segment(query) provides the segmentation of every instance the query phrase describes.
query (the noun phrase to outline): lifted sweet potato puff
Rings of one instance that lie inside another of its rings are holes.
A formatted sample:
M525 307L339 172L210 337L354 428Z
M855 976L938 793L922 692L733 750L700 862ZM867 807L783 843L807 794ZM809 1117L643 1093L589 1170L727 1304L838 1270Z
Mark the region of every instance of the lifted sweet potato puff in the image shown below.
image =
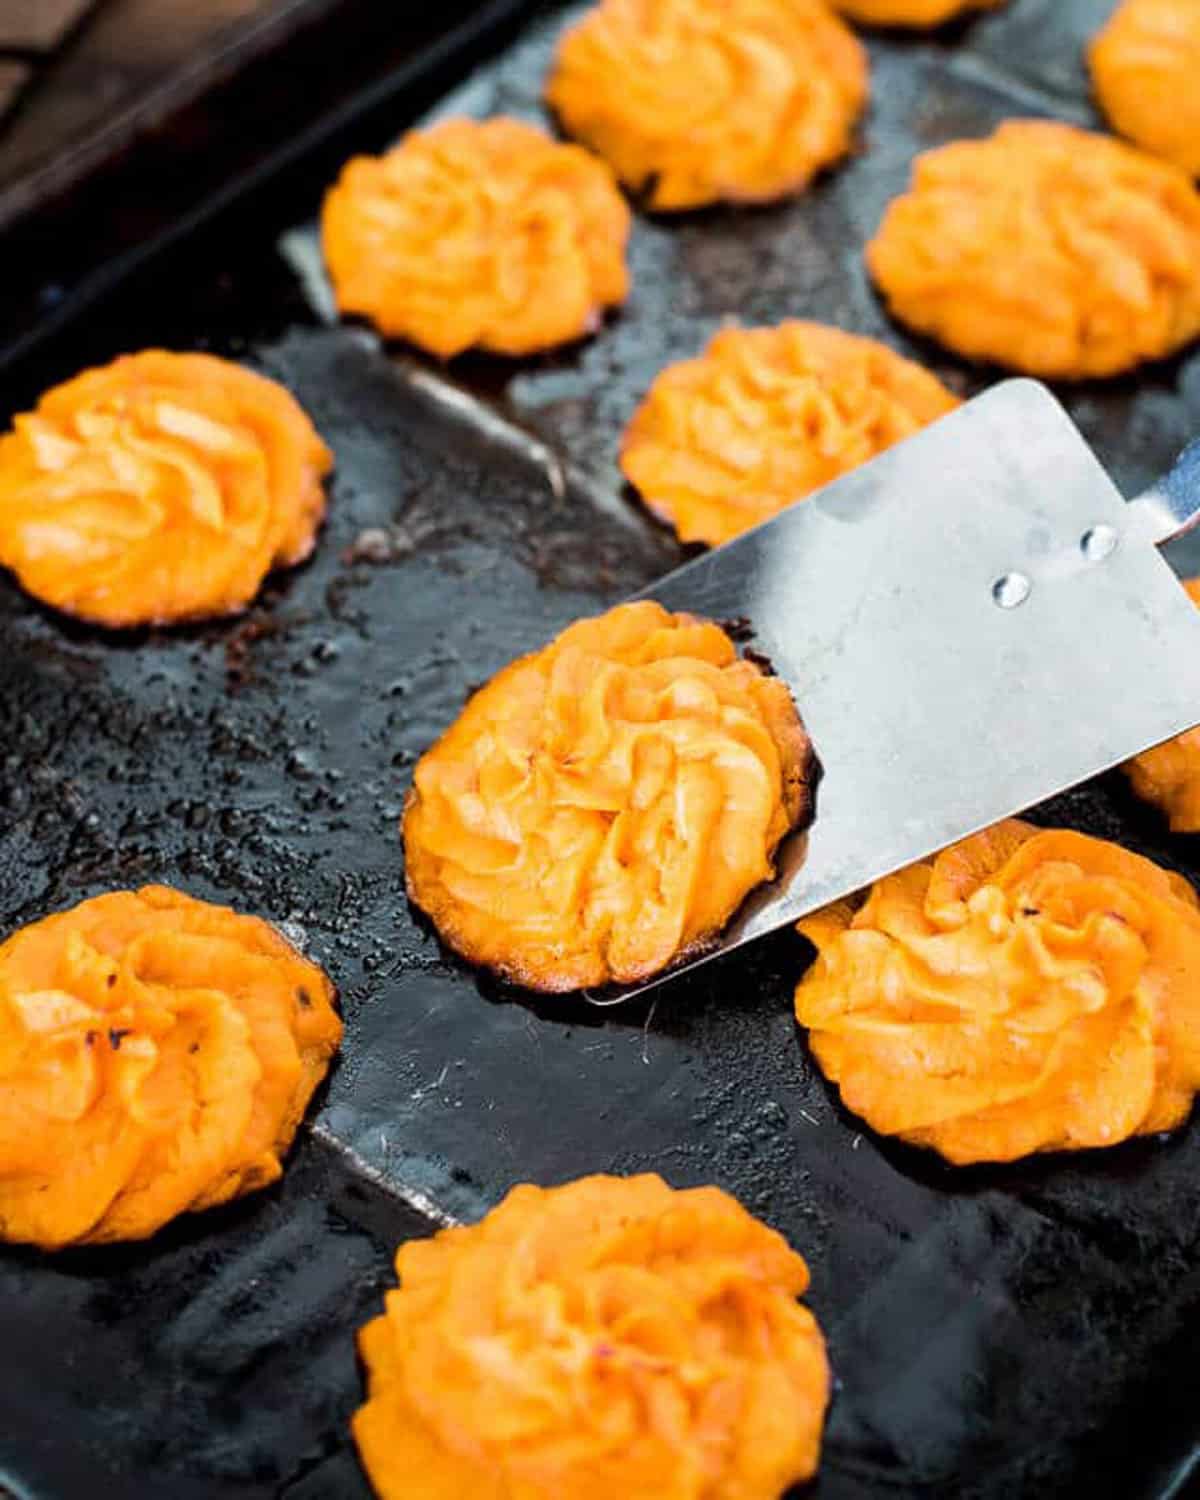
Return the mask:
M472 698L454 725L418 763L403 822L409 894L457 952L534 990L559 991L648 977L714 939L750 890L773 875L773 854L782 837L810 815L810 746L786 686L739 652L720 626L639 601L572 625L546 648L509 666Z

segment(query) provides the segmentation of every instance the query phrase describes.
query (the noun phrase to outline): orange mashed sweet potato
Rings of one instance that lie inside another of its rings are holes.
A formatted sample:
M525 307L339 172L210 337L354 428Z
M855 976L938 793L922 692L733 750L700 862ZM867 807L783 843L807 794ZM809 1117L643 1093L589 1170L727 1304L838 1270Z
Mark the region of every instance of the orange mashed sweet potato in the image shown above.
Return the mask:
M577 339L596 331L605 309L623 303L630 285L624 257L631 216L608 166L580 147L555 142L539 129L513 119L452 119L409 135L387 155L352 159L326 198L321 219L324 252L340 310L369 318L386 336L403 338L447 358L474 347L508 355L523 355Z
M553 992L648 977L714 939L750 890L772 876L774 849L810 811L808 742L785 684L744 658L721 627L647 602L634 602L572 625L547 647L508 666L472 698L459 718L418 764L403 823L409 893L456 952L529 988Z
M1006 0L832 0L833 7L853 21L869 25L921 28L936 27L969 12L995 8Z
M933 375L874 340L815 323L788 321L776 328L718 332L702 356L673 365L659 375L626 431L621 458L622 470L654 513L673 524L681 540L720 544L773 515L954 408L959 402Z
M684 210L721 200L768 201L801 191L818 171L846 156L868 93L868 63L862 45L821 0L603 0L562 39L545 96L568 132L601 153L630 188L644 193L653 210Z
M342 1034L329 980L262 921L154 886L104 895L35 923L0 944L0 1239L57 1249L71 1244L146 1238L179 1214L218 1205L274 1181L312 1093L323 1077Z
M1182 170L1114 139L1052 121L1009 121L987 140L957 142L918 157L910 191L892 203L866 255L871 273L897 318L968 357L990 361L1038 376L1072 378L1109 376L1181 349L1200 333L1200 195Z
M475 1227L450 1229L400 1247L396 1262L401 1288L386 1295L386 1313L363 1328L359 1346L368 1375L368 1399L352 1422L362 1461L382 1500L770 1500L812 1475L817 1466L830 1381L823 1339L813 1315L795 1300L809 1285L806 1263L775 1233L715 1186L675 1192L656 1175L623 1178L594 1176L548 1190L520 1185Z
M247 607L271 568L299 563L311 553L326 508L322 480L332 466L332 457L296 400L278 383L215 356L147 350L81 374L43 395L34 411L16 417L13 430L0 438L0 564L11 569L29 592L59 610L111 627L166 623L234 613Z
M1186 881L1113 844L1072 831L1044 831L1010 820L876 884L860 910L842 902L799 924L820 955L796 991L796 1012L823 1072L839 1087L845 1105L879 1132L935 1149L952 1162L1009 1161L1037 1151L1108 1146L1135 1135L1169 1130L1185 1119L1200 1083L1200 905Z
M1197 0L1124 0L1089 49L1089 60L1098 100L1117 131L1146 149L1175 163L1192 177L1200 176L1200 8Z
M1135 757L1123 767L1137 795L1161 809L1168 817L1171 830L1177 833L1200 833L1200 728L1193 728ZM1183 584L1193 602L1200 606L1200 579L1193 579Z

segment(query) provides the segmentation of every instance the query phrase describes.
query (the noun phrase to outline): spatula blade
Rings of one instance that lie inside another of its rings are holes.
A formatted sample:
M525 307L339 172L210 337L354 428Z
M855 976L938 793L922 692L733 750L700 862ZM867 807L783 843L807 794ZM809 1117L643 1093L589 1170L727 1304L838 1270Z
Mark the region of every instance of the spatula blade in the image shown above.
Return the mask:
M752 897L702 962L752 940L980 829L1097 774L1200 721L1200 616L1077 429L1047 390L1032 380L1002 383L939 422L752 532L680 569L645 592L672 609L751 622L755 644L792 689L823 768L815 821L807 836L782 850L779 877ZM651 986L644 984L611 997L622 1000Z

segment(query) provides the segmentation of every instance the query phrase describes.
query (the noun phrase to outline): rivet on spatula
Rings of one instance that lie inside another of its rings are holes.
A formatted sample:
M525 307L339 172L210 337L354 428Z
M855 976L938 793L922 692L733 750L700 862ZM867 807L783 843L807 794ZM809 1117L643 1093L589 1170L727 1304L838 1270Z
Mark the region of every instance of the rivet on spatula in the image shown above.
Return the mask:
M1028 577L1020 572L1011 572L1003 575L997 579L992 588L993 599L1000 608L1011 609L1018 607L1029 597L1032 586Z
M1105 523L1101 523L1090 528L1084 532L1080 540L1080 550L1088 561L1099 561L1109 556L1117 547L1119 538L1115 528Z

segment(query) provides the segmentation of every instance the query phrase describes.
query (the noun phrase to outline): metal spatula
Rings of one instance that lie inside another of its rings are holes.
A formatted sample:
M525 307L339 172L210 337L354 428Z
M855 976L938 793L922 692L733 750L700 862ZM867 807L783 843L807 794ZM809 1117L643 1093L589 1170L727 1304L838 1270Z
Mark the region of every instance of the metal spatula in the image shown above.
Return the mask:
M823 769L814 825L781 852L779 877L749 900L711 952L654 980L654 984L755 939L1006 816L1012 815L1200 722L1200 616L1156 548L1200 519L1200 442L1188 449L1171 475L1139 499L1127 504L1059 403L1036 381L1002 382L954 413L771 521L677 571L645 592L665 605L721 620L746 618L758 648L792 689ZM623 1000L652 986L646 983L600 1001Z

